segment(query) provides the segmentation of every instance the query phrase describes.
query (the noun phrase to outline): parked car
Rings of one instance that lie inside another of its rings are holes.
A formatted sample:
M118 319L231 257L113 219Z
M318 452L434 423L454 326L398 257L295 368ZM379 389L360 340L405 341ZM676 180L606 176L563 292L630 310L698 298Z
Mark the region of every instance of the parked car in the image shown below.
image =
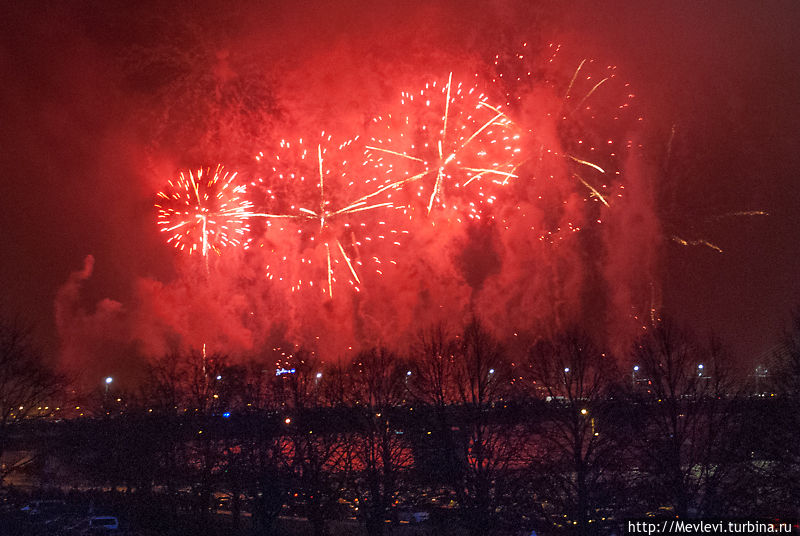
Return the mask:
M49 513L60 512L64 510L66 506L64 500L35 500L20 509L22 511L30 515L51 514Z
M89 534L104 534L114 532L119 529L119 522L117 517L111 516L94 516L89 519Z
M398 513L398 521L401 523L417 524L422 523L428 520L430 516L428 512L423 511L403 510Z

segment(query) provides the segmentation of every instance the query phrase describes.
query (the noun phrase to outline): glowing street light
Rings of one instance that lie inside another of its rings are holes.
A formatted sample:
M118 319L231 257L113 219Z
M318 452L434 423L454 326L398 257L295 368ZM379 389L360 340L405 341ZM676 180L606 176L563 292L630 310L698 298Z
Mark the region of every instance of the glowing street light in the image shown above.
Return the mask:
M109 390L110 385L113 381L113 378L109 376L104 379L105 387L105 393L107 394Z

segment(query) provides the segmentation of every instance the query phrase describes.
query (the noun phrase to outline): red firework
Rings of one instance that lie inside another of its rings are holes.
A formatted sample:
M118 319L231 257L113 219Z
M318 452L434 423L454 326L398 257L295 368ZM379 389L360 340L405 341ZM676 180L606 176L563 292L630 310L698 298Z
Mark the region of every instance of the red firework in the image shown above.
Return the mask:
M582 188L590 198L608 207L613 203L612 197L621 196L622 164L626 151L633 148L635 142L630 138L618 138L620 132L630 133L634 130L633 123L642 120L630 107L635 96L631 91L630 84L622 82L617 78L615 66L598 64L596 60L557 61L560 50L560 45L548 44L544 61L536 61L534 52L529 50L526 42L518 53L495 56L493 81L506 96L506 117L524 133L523 143L530 148L525 162L534 179L555 179L551 175L556 165L539 165L548 161L561 160L560 167L566 178Z
M436 81L428 83L422 90L402 92L399 112L375 118L365 155L370 163L393 182L395 188L403 190L423 203L427 215L435 208L454 212L457 220L464 216L479 220L484 206L497 200L490 187L506 184L516 177L515 173L521 150L518 143L520 136L513 124L498 107L489 102L489 97L476 86L453 81L452 72L446 82Z
M231 246L240 246L245 240L245 236L249 231L248 219L251 215L252 204L244 198L246 187L235 183L236 173L225 172L222 165L218 165L214 170L208 168L195 171L181 172L176 180L168 180L168 188L157 194L159 201L155 206L158 210L157 223L161 231L169 235L167 243L190 254L199 253L206 258L211 250L220 255L222 249Z
M348 160L347 155L357 156L353 140L337 145L331 142L332 137L323 132L320 139L312 142L300 139L295 142L282 140L274 155L266 158L262 152L257 159L268 162L269 172L256 183L265 191L267 212L253 214L266 220L264 239L260 246L269 250L271 260L266 267L266 276L270 280L287 284L292 292L306 288L317 289L332 298L336 284L345 282L357 291L361 289L365 272L381 275L386 264L395 264L394 257L402 235L408 232L397 228L392 222L404 219L405 209L394 205L392 185L385 180L381 185L375 177L369 175L367 166Z

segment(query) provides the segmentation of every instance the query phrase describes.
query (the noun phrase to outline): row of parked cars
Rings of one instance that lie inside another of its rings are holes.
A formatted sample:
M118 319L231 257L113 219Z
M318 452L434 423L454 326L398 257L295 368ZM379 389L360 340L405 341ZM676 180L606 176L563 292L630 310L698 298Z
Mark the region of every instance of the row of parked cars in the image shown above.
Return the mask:
M12 509L5 509L5 522L29 534L46 534L60 536L68 536L123 535L119 519L116 515L101 514L90 507L84 508L56 499L31 500L20 508L15 515Z

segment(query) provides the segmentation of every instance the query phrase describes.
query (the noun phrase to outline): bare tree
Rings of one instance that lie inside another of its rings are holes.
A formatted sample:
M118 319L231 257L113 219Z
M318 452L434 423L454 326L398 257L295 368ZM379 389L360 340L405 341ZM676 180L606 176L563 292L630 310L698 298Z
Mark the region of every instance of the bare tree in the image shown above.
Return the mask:
M178 352L173 352L152 360L147 366L141 397L155 412L174 414L178 412L178 408L184 404L184 385L186 380L183 376L185 372L181 364L182 357Z
M226 446L228 439L216 421L225 409L238 405L242 372L230 367L228 357L218 353L207 355L205 351L192 350L187 352L173 352L153 361L148 368L141 397L166 426L165 430L154 438L153 447L158 449L163 470L160 476L176 504L178 485L188 482L194 487L194 507L203 521L208 516L212 494L217 486L224 471Z
M188 468L192 484L195 489L195 507L199 514L202 523L208 518L212 494L217 486L224 470L224 461L225 437L220 435L218 427L212 424L212 417L221 413L223 394L221 390L227 383L220 381L226 371L227 357L219 354L206 355L205 351L201 352L193 350L186 354L182 363L186 380L185 390L187 417L194 420L195 430L188 444L189 450Z
M731 383L727 356L716 342L707 348L699 344L686 332L668 321L660 321L635 346L633 354L641 376L647 379L647 389L635 392L640 408L636 437L637 457L647 477L643 489L650 497L650 502L669 506L675 514L684 517L688 514L720 514L717 503L719 486L724 482L734 454L728 450L733 424L730 405Z
M290 485L291 462L287 455L292 450L283 420L284 409L282 397L276 385L274 370L264 370L264 364L252 361L247 368L240 389L240 403L229 412L222 416L229 421L234 434L226 449L225 456L226 482L231 495L231 509L235 521L241 512L240 494L248 498L251 504L253 526L261 534L271 535L278 533L277 520L287 496Z
M451 334L445 324L440 323L419 332L416 343L412 347L411 351L412 359L409 369L406 383L412 396L419 402L431 406L435 410L438 416L442 416L446 407L455 401L454 382L456 367L456 354L459 349L459 340Z
M443 322L419 331L416 342L411 347L411 360L406 376L407 391L414 404L414 415L420 425L428 425L430 433L425 435L416 447L418 452L416 464L420 485L425 486L435 493L439 487L454 490L462 472L461 460L457 453L456 427L454 409L459 399L456 388L457 357L460 353L460 340Z
M401 488L403 471L408 471L413 461L409 447L401 434L397 434L397 417L406 393L405 379L407 369L396 354L381 346L362 352L356 358L352 369L354 415L356 416L355 451L360 477L355 479L368 533L377 536L383 534L386 519Z
M800 308L793 312L790 323L773 355L768 371L763 371L765 387L751 401L751 410L746 438L750 438L753 471L757 474L757 480L752 487L755 491L751 502L756 504L756 514L783 515L795 518L800 512L800 417L797 409L800 402Z
M500 416L510 392L512 373L504 349L478 321L473 319L457 339L457 350L452 379L452 387L457 405L454 427L455 451L450 454L456 461L451 480L465 529L471 534L489 534L503 525L499 511L511 486L511 476L523 443L520 428L505 422Z
M530 468L537 489L535 509L550 523L567 527L577 534L588 534L601 524L603 513L615 505L612 491L621 488L613 476L623 468L624 449L619 439L621 421L617 402L613 398L616 376L616 366L612 357L605 353L583 332L573 329L556 336L551 340L540 341L531 348L529 356L530 379L546 397L544 420L537 435L538 442Z
M527 437L524 424L508 415L514 375L506 351L478 321L474 319L459 333L453 334L442 323L421 331L412 350L413 359L407 383L411 395L415 401L415 420L428 429L417 447L417 463L421 481L431 487L434 494L445 493L444 502L455 499L464 530L472 534L489 534L493 530L501 530L504 523L520 523L515 516L515 496L519 488L519 466Z
M326 522L333 513L341 495L340 491L344 486L348 464L342 464L342 452L345 447L343 426L335 426L338 420L330 408L336 405L337 390L328 386L328 382L335 383L336 374L323 374L324 367L319 359L301 349L293 353L287 366L291 372L275 378L276 388L286 413L285 432L290 440L290 446L287 450L295 489L304 505L303 514L308 517L315 535L320 536L326 533Z
M33 344L31 330L16 323L0 320L0 458L5 454L11 445L9 438L14 426L31 419L45 417L54 413L56 397L62 394L66 385L66 379L51 368ZM7 463L0 470L0 485L13 472L30 463L33 459L33 454L29 453Z
M784 332L779 347L774 356L770 383L774 390L782 395L796 399L800 398L800 307L792 315L789 327Z

